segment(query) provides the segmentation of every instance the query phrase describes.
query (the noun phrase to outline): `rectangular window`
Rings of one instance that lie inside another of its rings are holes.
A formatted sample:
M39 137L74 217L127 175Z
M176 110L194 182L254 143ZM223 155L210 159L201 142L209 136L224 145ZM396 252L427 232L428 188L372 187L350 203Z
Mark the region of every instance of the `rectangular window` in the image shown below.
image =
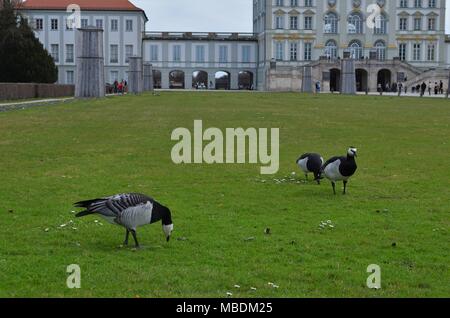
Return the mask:
M179 45L174 45L173 48L173 61L178 62L182 61L181 60L181 46Z
M66 44L66 62L69 63L73 63L74 61L74 45L72 44Z
M51 30L58 30L58 19L51 19Z
M435 31L436 29L436 19L434 18L429 18L428 21L428 30L431 31Z
M428 6L431 8L436 8L436 0L429 0L428 2Z
M304 19L304 29L307 30L312 30L312 17L310 16L306 16Z
M276 23L275 28L278 29L284 29L284 17L279 15L275 17L275 25Z
M420 61L421 59L421 44L419 43L415 43L413 46L413 60L416 61Z
M251 59L250 57L251 53L251 47L247 45L242 47L242 62L245 63L250 63Z
M277 42L276 45L276 60L280 61L284 60L284 46L283 42Z
M422 20L419 16L419 18L414 18L414 30L416 31L420 31L422 28Z
M219 62L222 63L227 63L228 61L228 47L223 45L219 47Z
M313 0L304 0L304 6L307 7L312 7L313 6L312 1Z
M406 59L407 49L406 51L407 46L406 43L401 43L399 46L399 56L400 60L405 61Z
M55 63L59 62L59 44L51 44L51 55L54 60Z
M414 3L415 8L421 8L422 6L422 0L415 0Z
M43 30L43 20L42 18L38 18L37 20L36 18L36 27L35 25L36 30Z
M126 31L128 32L132 32L133 30L133 20L126 20Z
M112 19L111 22L111 31L116 32L118 31L118 20L116 19Z
M150 60L153 61L158 61L158 46L156 45L151 45L150 48Z
M400 25L399 27L400 31L407 31L407 23L408 19L406 18L400 18Z
M129 63L129 58L133 56L133 45L126 45L125 48L125 63Z
M290 29L293 30L297 30L298 28L298 17L296 16L290 16Z
M196 47L195 45L195 60L197 63L201 63L205 62L205 47L201 45L197 45Z
M110 63L118 63L119 61L118 45L113 44L111 45L110 46Z
M282 0L276 0L276 6L284 6L284 1Z
M305 43L304 54L304 60L307 60L308 61L312 59L312 43Z
M66 84L73 85L74 83L74 72L72 71L67 71L66 74Z
M294 42L290 43L290 60L293 61L297 61L297 54L298 44Z
M101 19L96 19L96 27L100 29L103 29L103 20Z
M88 19L81 19L81 27L83 28L87 28L88 26Z
M408 0L401 0L400 3L400 7L403 8L407 8L408 6Z
M427 60L430 61L435 61L435 45L433 44L429 44L427 50Z

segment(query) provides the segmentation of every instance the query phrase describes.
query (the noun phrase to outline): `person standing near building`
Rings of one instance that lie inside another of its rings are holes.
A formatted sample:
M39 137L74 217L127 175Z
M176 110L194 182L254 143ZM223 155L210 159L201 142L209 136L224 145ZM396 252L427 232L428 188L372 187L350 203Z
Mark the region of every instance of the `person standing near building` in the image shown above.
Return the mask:
M425 82L424 81L420 87L420 95L422 98L425 93L427 86Z
M443 86L443 82L444 81L440 80L439 87L439 93L442 94L444 93Z

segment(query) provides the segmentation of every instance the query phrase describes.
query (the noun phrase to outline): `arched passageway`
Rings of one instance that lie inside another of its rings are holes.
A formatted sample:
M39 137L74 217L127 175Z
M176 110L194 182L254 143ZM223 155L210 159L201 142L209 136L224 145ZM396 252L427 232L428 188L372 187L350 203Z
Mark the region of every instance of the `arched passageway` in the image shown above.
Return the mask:
M161 71L157 70L153 70L153 76L154 88L157 89L161 89L162 87L162 82L161 84L162 78L162 76Z
M231 86L231 80L230 73L225 71L219 71L215 73L215 88L219 90L220 89L226 90L230 90Z
M384 91L390 91L391 89L391 71L387 69L383 69L379 71L377 77L377 87L380 87L381 84L381 89Z
M184 79L185 73L182 71L176 70L169 72L169 88L172 89L184 89L185 87L185 77Z
M241 90L252 90L253 88L253 73L249 71L240 71L238 75L238 88Z
M355 73L356 79L356 83L357 91L364 92L368 89L368 73L366 70L362 69L356 69Z
M208 87L208 73L204 71L194 71L192 75L192 88L197 89L207 89Z
M341 73L339 69L331 69L330 72L330 90L331 92L340 91L340 81Z

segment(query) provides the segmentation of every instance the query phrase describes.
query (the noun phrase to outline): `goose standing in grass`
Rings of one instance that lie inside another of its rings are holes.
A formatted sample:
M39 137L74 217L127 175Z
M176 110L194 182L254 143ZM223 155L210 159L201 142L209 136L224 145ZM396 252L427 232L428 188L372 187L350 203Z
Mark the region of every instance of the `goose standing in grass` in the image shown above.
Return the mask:
M325 177L330 180L332 185L334 194L336 194L335 185L336 181L343 181L344 187L343 194L346 194L346 188L349 178L354 175L357 169L357 165L355 159L357 156L357 149L353 147L350 147L347 152L347 156L343 156L341 157L337 156L330 159L323 165L321 170Z
M319 185L320 183L321 175L320 171L322 166L324 162L322 156L316 153L307 153L305 154L304 154L298 159L296 163L305 174L306 180L308 180L308 173L313 173L314 175L314 179Z
M128 240L130 231L134 239L136 248L139 248L136 231L137 227L157 222L161 220L164 234L168 243L173 229L173 225L171 217L171 211L166 207L157 202L152 198L142 194L132 193L119 194L107 197L84 201L75 203L75 207L85 208L85 210L76 214L76 217L82 217L87 215L98 214L112 224L120 225L126 229L126 233L124 245L128 245Z

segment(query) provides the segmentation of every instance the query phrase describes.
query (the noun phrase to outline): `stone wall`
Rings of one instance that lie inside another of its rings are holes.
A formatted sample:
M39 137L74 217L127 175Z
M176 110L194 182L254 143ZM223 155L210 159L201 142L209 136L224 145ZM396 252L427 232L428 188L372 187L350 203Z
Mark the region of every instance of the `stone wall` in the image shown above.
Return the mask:
M30 83L0 83L0 100L10 100L21 99L42 98L67 97L74 97L75 89L74 85L42 84Z

